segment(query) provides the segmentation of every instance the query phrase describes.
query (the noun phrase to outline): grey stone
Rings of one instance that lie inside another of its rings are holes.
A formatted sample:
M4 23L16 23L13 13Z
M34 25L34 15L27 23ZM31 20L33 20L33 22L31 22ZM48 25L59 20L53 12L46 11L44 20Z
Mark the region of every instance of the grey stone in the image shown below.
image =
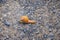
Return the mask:
M10 26L10 24L7 20L3 20L5 21L3 22L6 26Z

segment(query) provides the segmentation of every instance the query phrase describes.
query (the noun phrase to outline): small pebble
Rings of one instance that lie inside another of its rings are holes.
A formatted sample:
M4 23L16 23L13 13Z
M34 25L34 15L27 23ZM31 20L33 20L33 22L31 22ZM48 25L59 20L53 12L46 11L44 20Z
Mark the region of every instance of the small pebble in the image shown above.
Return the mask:
M2 28L0 28L0 33L2 30Z
M23 32L21 32L20 35L23 39L25 37L25 33Z
M48 36L49 35L45 34L44 33L43 38L47 38Z
M3 13L3 17L6 17L8 15L4 14Z
M6 0L0 0L0 3L6 3Z
M5 21L3 22L6 26L10 26L10 24L7 20L3 20Z
M2 18L2 16L0 19L1 22Z
M51 27L49 30L48 28L49 32L53 32L52 31Z
M54 34L53 33L49 33L48 37L50 38L54 38Z

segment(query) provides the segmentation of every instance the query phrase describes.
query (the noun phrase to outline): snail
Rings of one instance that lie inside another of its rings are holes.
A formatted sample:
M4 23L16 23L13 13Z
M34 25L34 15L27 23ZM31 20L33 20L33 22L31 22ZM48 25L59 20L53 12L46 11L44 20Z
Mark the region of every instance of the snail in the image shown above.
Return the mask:
M37 22L35 20L31 20L27 17L29 16L21 16L20 19L21 19L20 22L23 23L28 23L35 24Z

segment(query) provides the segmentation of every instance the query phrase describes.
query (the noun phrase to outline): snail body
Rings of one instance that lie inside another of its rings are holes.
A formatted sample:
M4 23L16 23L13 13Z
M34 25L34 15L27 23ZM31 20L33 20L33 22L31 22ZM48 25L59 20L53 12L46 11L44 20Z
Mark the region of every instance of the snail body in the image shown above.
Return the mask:
M25 23L28 23L29 20L27 16L21 16L21 20L19 20Z
M28 16L21 16L20 20L21 18L20 22L27 23L31 23L32 24L37 23L33 20L29 20Z

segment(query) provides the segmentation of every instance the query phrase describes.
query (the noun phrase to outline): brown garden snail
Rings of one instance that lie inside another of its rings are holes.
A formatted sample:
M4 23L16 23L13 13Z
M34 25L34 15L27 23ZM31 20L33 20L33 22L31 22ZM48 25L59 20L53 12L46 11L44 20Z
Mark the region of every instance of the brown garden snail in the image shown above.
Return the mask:
M23 23L29 23L33 24L37 22L33 20L29 20L28 16L21 16L20 19L21 19L20 22Z

